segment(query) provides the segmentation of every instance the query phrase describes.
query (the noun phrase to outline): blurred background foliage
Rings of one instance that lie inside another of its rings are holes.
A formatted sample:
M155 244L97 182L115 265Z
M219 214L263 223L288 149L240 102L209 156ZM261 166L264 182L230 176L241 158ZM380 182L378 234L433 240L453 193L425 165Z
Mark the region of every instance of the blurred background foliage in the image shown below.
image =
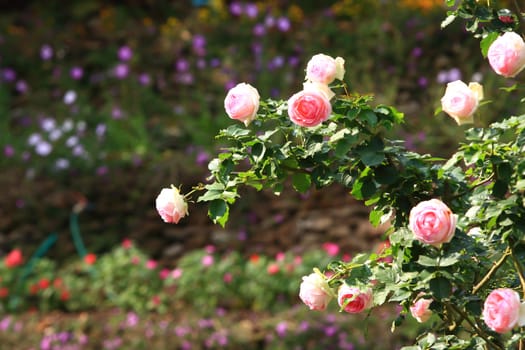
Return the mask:
M3 150L2 166L21 165L29 170L29 176L42 171L69 174L73 172L102 173L113 165L170 159L174 152L189 153L204 163L207 153L217 148L214 136L217 131L231 122L224 114L222 104L226 91L237 83L245 81L257 87L263 98L285 99L301 88L306 63L312 55L320 52L346 58L346 80L351 91L375 94L377 102L396 105L407 114L406 127L396 133L414 147L443 155L450 154L463 131L443 114L433 116L446 82L457 79L482 81L492 103L481 110L478 124L485 124L503 113L514 113L520 101L496 100L498 89L508 83L487 73L487 64L478 52L478 43L467 36L458 23L441 31L440 23L446 15L442 1L405 0L401 1L349 0L320 2L302 1L278 1L248 2L215 0L102 2L89 0L64 3L59 1L42 2L34 1L5 5L0 19L1 37L0 133Z

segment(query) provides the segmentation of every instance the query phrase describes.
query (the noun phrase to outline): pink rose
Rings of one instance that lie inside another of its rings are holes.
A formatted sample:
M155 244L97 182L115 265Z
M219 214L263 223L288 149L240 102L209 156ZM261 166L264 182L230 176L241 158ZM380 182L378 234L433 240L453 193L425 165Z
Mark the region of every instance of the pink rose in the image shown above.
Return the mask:
M184 197L180 194L178 189L172 186L171 188L163 188L159 194L156 199L156 208L159 214L164 221L168 223L178 223L180 219L187 215L188 215L188 206L186 201Z
M306 79L312 82L327 84L329 84L336 79L342 80L345 72L344 67L344 59L338 57L335 59L327 55L323 54L318 54L313 56L310 60L307 65L306 72Z
M441 98L442 110L449 115L460 125L468 123L473 123L473 114L477 109L480 101L483 97L483 89L481 85L472 81L468 86L464 82L457 80L449 83L448 82L444 96Z
M288 101L288 113L291 120L297 125L305 127L311 127L316 126L326 120L330 116L332 109L328 98L324 93L314 89L310 89L306 90L303 90L293 95Z
M410 311L412 315L417 321L421 323L425 322L429 319L432 314L432 312L429 308L430 304L432 303L432 299L425 299L421 298L416 301L411 307L410 305Z
M299 294L300 299L312 310L325 310L328 304L331 299L330 290L328 284L326 280L320 272L314 272L307 276L303 276Z
M351 287L345 284L344 284L339 287L338 296L338 302L339 306L349 313L359 313L371 307L373 300L372 290L369 288L363 291L356 287Z
M226 112L230 118L242 121L247 126L255 119L259 106L260 97L257 89L246 83L241 83L230 89L224 101L224 105Z
M421 242L439 247L442 243L446 243L450 241L454 234L456 226L457 218L452 212L444 203L437 199L433 199L421 202L412 209L409 216L409 227L412 231L417 239Z
M519 324L521 326L523 320L520 320L520 309L522 308L520 301L519 294L513 290L506 288L498 288L500 289L493 290L485 300L483 312L483 318L487 326L498 333L506 333Z
M514 32L506 32L494 41L489 48L487 55L490 65L496 73L505 77L515 77L525 66L525 44L521 36Z

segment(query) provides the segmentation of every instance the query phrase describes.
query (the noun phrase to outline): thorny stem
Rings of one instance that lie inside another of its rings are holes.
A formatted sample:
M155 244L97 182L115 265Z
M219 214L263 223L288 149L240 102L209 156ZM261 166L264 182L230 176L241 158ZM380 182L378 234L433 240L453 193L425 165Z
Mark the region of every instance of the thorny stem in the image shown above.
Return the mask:
M525 23L522 12L517 0L514 0L514 5L518 14L518 19L521 23Z
M451 303L447 303L447 305L460 315L477 333L477 334L485 340L492 348L497 349L504 350L504 347L503 347L499 344L493 342L483 330L475 323L471 320L465 312L455 305Z
M475 285L472 291L472 294L476 294L483 286L494 274L504 262L508 256L512 254L512 251L510 247L507 247L507 248L499 260L495 263L494 264L488 272L483 278L482 280Z

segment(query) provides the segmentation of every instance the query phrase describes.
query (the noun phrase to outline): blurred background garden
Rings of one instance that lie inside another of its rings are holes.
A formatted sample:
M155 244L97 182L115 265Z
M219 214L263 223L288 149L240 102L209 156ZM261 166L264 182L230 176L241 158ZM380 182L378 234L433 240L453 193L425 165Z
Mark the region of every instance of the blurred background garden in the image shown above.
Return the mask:
M155 210L154 201L161 188L181 184L184 192L207 178L207 162L221 149L215 133L234 122L225 115L223 104L228 89L245 81L256 87L263 98L286 99L302 87L305 65L314 53L344 57L348 91L374 95L374 103L393 105L405 114L405 124L388 136L404 140L411 150L449 158L463 138L464 128L437 110L446 83L459 79L483 83L487 100L476 122L480 127L504 115L523 113L521 101L511 93L498 100L502 88L512 89L513 81L490 74L490 67L480 53L479 42L466 33L461 22L439 28L447 13L442 0L276 0L262 1L198 0L52 1L1 2L0 11L0 187L0 349L394 349L411 343L419 325L392 305L361 316L340 314L336 307L323 313L309 311L297 297L301 276L335 259L346 259L362 251L382 249L384 228L369 225L367 208L351 198L345 190L335 187L319 192L312 188L305 196L286 191L280 196L247 190L230 215L230 220L224 229L209 222L204 205L190 203L190 215L177 225L164 224ZM391 333L393 323L400 326Z

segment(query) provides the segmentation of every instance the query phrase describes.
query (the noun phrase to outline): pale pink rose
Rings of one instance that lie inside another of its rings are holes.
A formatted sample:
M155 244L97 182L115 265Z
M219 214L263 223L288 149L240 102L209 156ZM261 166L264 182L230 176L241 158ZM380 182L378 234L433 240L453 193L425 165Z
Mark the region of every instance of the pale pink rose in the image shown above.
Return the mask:
M483 312L483 318L487 326L498 333L506 333L516 326L520 320L520 307L521 307L519 295L516 291L506 288L498 288L500 289L493 290L485 300Z
M299 294L300 299L312 310L325 310L328 304L332 297L330 293L328 284L326 280L320 273L314 272L307 276L303 276Z
M496 73L505 77L514 77L525 68L525 45L524 41L520 35L514 32L506 32L494 41L489 48L487 55L490 65Z
M344 284L339 287L338 294L338 303L341 308L345 311L349 313L359 313L370 308L373 302L373 296L372 291L369 287L365 290L362 290L356 287L352 287Z
M410 311L412 315L417 321L421 323L425 322L431 317L432 313L432 312L429 308L430 304L432 303L432 299L427 299L421 298L416 301L411 307L410 305Z
M454 234L456 226L457 218L447 206L441 201L437 199L432 199L430 200L421 202L410 211L409 220L409 227L412 231L417 239L424 243L439 247L444 243L450 242Z
M306 69L306 80L313 82L325 84L329 84L336 79L342 80L345 72L344 67L344 61L340 56L335 59L330 56L323 54L317 54L312 57L308 63Z
M325 95L328 100L331 100L335 95L335 93L331 90L329 86L325 84L313 82L307 82L303 83L303 90L305 91L309 91L314 90L320 92L321 92Z
M188 206L186 201L184 197L180 194L178 189L172 186L171 188L163 188L160 193L156 199L156 208L159 214L164 221L168 223L178 223L180 219L187 215L188 215Z
M313 127L318 125L324 121L330 116L332 109L329 100L324 93L313 89L311 90L303 90L293 95L288 101L288 114L292 122L300 126L307 127Z
M447 84L444 96L441 99L442 110L454 119L458 125L473 123L473 114L477 109L480 101L483 97L483 87L478 83L472 82L467 86L464 82L457 80Z
M205 255L201 260L202 265L206 267L213 265L214 261L214 257L211 255Z
M259 106L260 100L260 96L257 89L246 83L239 83L228 92L224 101L224 105L226 112L230 118L242 121L247 126L255 119Z

